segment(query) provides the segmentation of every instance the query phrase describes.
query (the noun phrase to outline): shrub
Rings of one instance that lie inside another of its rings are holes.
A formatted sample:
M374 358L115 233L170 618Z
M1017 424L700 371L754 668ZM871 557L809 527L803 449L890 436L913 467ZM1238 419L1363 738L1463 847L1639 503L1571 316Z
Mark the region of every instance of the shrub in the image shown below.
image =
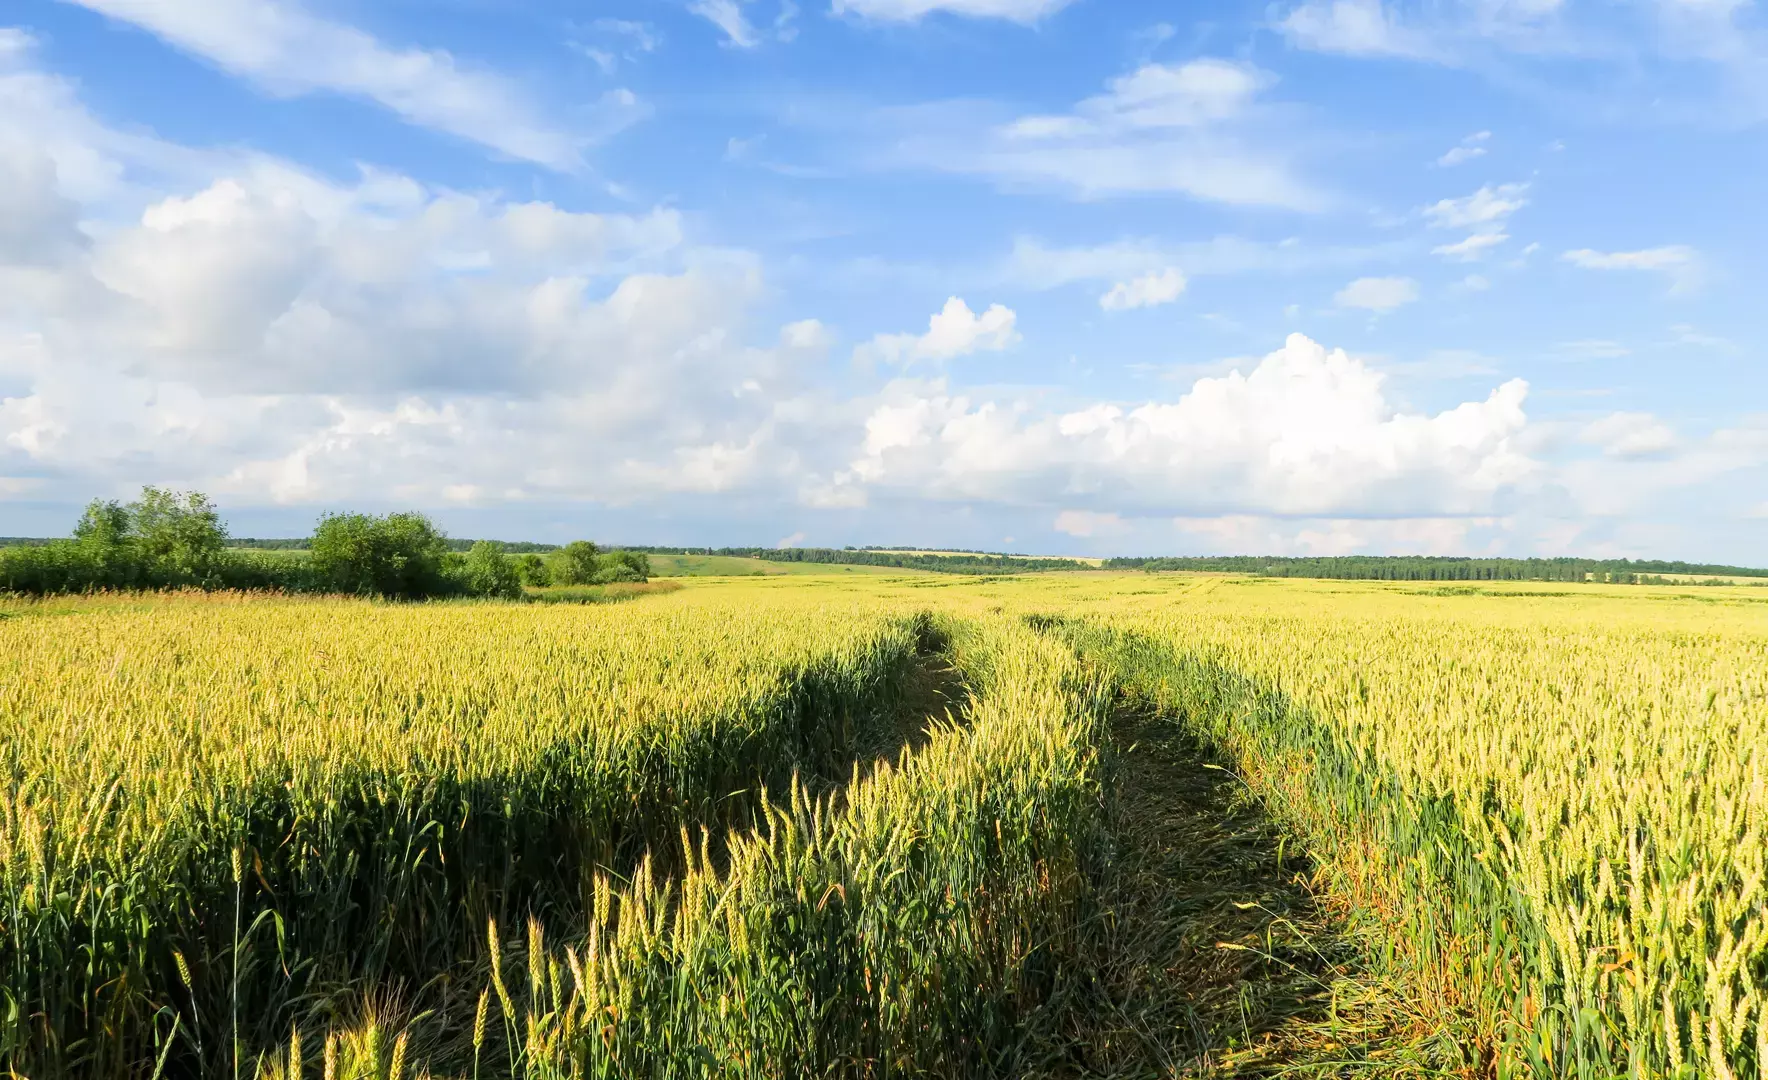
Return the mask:
M12 548L0 553L0 589L36 594L70 592L104 588L229 587L233 562L225 548L227 533L213 504L202 493L175 491L145 486L140 499L127 505L112 501L95 501L88 505L75 529L74 538L29 548Z
M472 595L491 598L515 599L522 596L522 578L516 567L492 542L482 540L475 543L466 555L459 580L466 591Z
M530 553L520 556L515 562L516 568L524 585L536 587L545 587L552 584L552 577L545 560L536 554Z
M452 589L444 573L445 538L424 515L412 512L390 514L382 517L360 514L331 514L322 518L313 536L311 565L314 578L321 588L342 593L412 599L444 594Z
M646 581L650 575L650 566L648 556L643 553L620 550L606 553L600 556L597 562L598 574L619 574L624 571L631 576L609 576L606 581Z
M639 573L629 566L622 563L616 563L597 571L591 580L590 584L601 585L628 582L643 582L647 580L645 576Z
M589 584L600 567L596 544L586 541L573 541L551 555L549 568L553 585L574 585Z

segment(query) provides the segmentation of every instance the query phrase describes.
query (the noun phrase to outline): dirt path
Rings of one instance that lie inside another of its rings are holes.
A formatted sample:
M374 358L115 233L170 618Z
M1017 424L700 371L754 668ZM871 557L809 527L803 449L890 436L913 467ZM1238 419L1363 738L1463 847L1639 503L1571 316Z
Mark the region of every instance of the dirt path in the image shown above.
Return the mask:
M1111 1077L1266 1075L1298 1068L1329 1076L1359 1057L1371 1025L1334 1007L1334 983L1343 988L1355 951L1338 937L1307 886L1311 865L1268 822L1234 775L1175 723L1126 699L1114 724L1118 772L1113 827L1117 845L1106 891L1106 941L1098 1030L1086 1071Z

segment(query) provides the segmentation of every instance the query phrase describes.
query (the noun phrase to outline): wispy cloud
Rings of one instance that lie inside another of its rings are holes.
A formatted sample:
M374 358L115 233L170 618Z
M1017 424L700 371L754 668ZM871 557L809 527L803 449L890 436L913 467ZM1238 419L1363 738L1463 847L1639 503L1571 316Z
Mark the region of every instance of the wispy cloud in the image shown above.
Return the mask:
M1019 186L1055 186L1092 199L1134 194L1175 193L1228 204L1319 210L1331 200L1295 175L1289 160L1292 144L1257 100L1276 80L1266 71L1238 61L1204 58L1180 64L1148 64L1108 81L1106 92L1084 99L1065 113L1023 115L981 130L949 124L943 131L929 131L927 108L913 114L921 126L898 140L901 151L917 163L949 171L983 175Z
M1066 7L1073 0L834 0L832 10L837 14L849 13L878 21L910 22L937 12L980 18L995 18L1027 24L1033 23Z
M1486 143L1491 139L1490 131L1481 131L1466 137L1456 146L1447 151L1436 160L1435 164L1441 168L1453 167L1483 156L1487 153Z
M71 0L102 14L137 26L278 96L330 92L373 100L413 124L461 137L515 158L562 170L578 168L587 145L642 115L635 97L622 89L603 98L595 131L567 131L544 118L540 109L510 80L489 72L465 69L445 50L389 47L361 29L315 16L294 3L277 0Z
M1351 282L1335 295L1334 300L1339 307L1365 310L1379 314L1392 311L1419 298L1419 289L1416 281L1403 277L1364 277Z
M1421 212L1432 227L1440 229L1472 229L1472 234L1457 242L1439 245L1432 249L1432 253L1457 261L1475 261L1510 238L1503 225L1509 217L1528 205L1526 182L1493 186L1488 184L1468 196L1444 199L1423 208Z
M725 34L727 44L740 48L752 48L761 43L757 33L744 14L740 0L695 0L687 6L689 11L710 21Z
M1444 199L1424 208L1422 212L1431 225L1441 228L1455 228L1493 226L1529 204L1525 196L1528 186L1525 182L1493 186L1487 185L1465 197Z
M1561 257L1563 261L1584 269L1606 271L1637 271L1662 273L1671 281L1671 292L1686 292L1698 287L1704 272L1698 252L1685 245L1670 245L1633 251L1604 252L1591 249L1567 250Z
M1101 308L1108 311L1120 311L1159 306L1175 302L1185 291L1187 284L1185 277L1177 268L1168 267L1158 272L1152 272L1115 285L1099 299Z
M1381 0L1309 0L1293 9L1279 24L1279 29L1295 44L1312 50L1358 56L1385 56L1418 59L1435 58L1439 52L1426 35L1403 25L1387 9Z

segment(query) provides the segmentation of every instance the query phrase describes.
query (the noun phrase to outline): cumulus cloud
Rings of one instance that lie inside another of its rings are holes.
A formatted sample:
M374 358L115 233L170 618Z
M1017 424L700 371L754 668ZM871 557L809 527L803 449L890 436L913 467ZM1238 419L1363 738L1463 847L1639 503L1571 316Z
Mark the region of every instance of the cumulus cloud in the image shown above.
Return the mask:
M1676 449L1679 442L1674 431L1652 414L1638 412L1617 412L1585 425L1580 432L1580 441L1599 448L1608 457L1627 459L1662 456Z
M753 257L691 246L675 210L605 215L435 188L374 170L341 184L260 155L170 155L160 143L104 131L55 82L38 79L1 116L0 197L0 474L6 490L114 491L144 482L192 484L236 501L392 500L409 505L585 498L616 501L676 492L728 492L763 483L791 488L829 410L809 407L803 374L826 358L831 336L816 320L799 320L746 345L763 282ZM171 157L182 171L211 166L209 179L142 197L127 176L165 176L156 166ZM0 97L31 74L0 71ZM61 142L37 143L41 130L62 131Z
M1249 372L1200 379L1180 399L1128 408L1103 403L1065 413L1046 413L1025 402L976 401L939 383L894 383L866 419L860 452L844 472L845 484L859 489L910 492L941 500L975 500L1142 516L1205 516L1229 513L1308 514L1352 513L1412 516L1485 513L1533 475L1536 466L1515 444L1525 425L1526 383L1513 379L1487 397L1432 416L1400 412L1386 398L1381 374L1343 353L1294 334Z
M1102 309L1109 311L1119 311L1164 305L1176 301L1185 290L1187 283L1185 277L1177 268L1168 267L1158 272L1152 272L1128 281L1116 284L1098 300Z
M1066 7L1073 0L834 0L832 10L837 14L850 13L873 20L903 22L914 21L936 12L979 18L996 18L1027 24L1031 24Z
M1418 285L1413 279L1402 277L1365 277L1354 280L1338 292L1333 299L1339 307L1367 310L1378 313L1386 313L1417 300L1419 295Z
M577 168L587 143L641 116L636 98L622 89L601 100L591 131L570 132L546 120L539 109L512 81L492 73L465 69L449 53L439 50L389 47L360 29L318 17L292 2L270 0L72 0L109 17L135 25L277 95L292 96L322 91L367 98L393 111L408 122L475 141L511 157L562 169Z
M1670 281L1672 292L1686 292L1698 287L1702 273L1699 255L1693 248L1680 244L1649 249L1619 252L1605 252L1589 249L1569 250L1561 255L1563 261L1584 269L1607 271L1644 271L1664 274Z
M921 335L906 333L879 335L855 350L855 360L862 363L878 362L905 365L920 361L940 362L984 351L1002 351L1020 342L1015 312L1000 304L993 304L980 314L973 312L962 298L954 296L948 299L943 309L930 318L928 331Z

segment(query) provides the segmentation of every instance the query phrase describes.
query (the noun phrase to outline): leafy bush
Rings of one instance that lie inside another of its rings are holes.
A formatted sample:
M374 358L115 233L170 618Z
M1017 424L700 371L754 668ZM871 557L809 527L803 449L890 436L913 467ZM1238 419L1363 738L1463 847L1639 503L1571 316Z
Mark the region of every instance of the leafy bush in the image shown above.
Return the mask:
M453 589L444 573L444 558L447 553L444 537L424 515L409 511L379 517L361 514L330 514L321 519L313 537L311 565L317 584L325 590L356 595L375 595L392 598L415 599L445 594Z
M524 585L543 588L553 584L552 577L545 559L536 554L528 553L520 556L514 563Z
M646 582L646 577L624 563L617 563L598 570L589 583L596 585L627 582Z
M84 512L72 539L0 551L0 589L28 593L76 592L100 588L235 587L234 577L264 578L264 568L236 566L225 548L227 533L213 504L202 493L173 491L148 486L136 502L93 501Z
M466 555L458 580L467 592L473 595L490 598L513 599L523 596L522 578L516 566L491 542L482 540L475 543Z
M597 561L598 573L617 573L623 569L630 571L632 576L608 577L608 581L646 581L650 575L651 571L648 555L638 552L619 550L603 554Z
M599 569L598 547L589 541L573 541L552 554L548 560L552 583L559 585L576 585L589 584Z
M150 486L144 488L140 499L125 508L117 508L114 503L89 507L83 526L96 515L103 519L101 528L108 530L122 523L125 538L131 541L152 572L164 578L199 583L211 583L224 559L227 531L213 503L202 492L176 492Z

